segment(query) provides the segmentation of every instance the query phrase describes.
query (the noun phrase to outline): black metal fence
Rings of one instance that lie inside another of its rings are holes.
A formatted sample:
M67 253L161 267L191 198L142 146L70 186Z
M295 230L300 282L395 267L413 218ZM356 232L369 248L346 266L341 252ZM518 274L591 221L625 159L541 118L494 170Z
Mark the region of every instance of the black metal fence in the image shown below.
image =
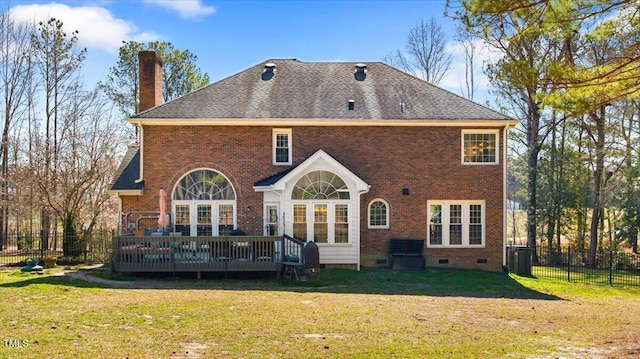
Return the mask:
M77 238L71 238L72 241L81 243L80 250L72 255L65 255L63 250L65 239L61 231L31 233L27 232L13 232L1 239L2 243L0 254L0 266L24 266L27 260L32 259L38 260L42 264L45 257L55 257L57 264L64 265L103 263L109 263L112 259L112 244L113 232L106 230L89 233L79 233Z
M528 257L528 265L526 257L532 254L531 248L525 247L508 247L507 264L510 270L517 274L532 275L536 277L563 280L571 282L626 287L640 287L640 255L619 251L598 251L593 264L589 263L587 251L569 247L560 252L555 250L550 251L548 247L536 247L537 262ZM525 273L529 264L529 273Z

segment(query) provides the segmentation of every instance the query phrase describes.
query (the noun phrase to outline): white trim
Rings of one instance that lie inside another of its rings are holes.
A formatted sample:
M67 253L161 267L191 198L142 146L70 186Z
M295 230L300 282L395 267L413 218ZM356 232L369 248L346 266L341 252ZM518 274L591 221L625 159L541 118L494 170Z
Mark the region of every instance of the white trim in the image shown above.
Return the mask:
M502 262L503 266L506 266L507 238L507 203L508 199L507 172L507 161L508 157L507 154L508 126L505 126L503 136L503 188L503 208L502 213L503 221L502 225L503 231L502 242L503 240L503 258Z
M353 217L351 214L352 208L352 200L291 200L291 211L293 214L293 207L297 204L305 205L306 217L306 232L307 241L316 241L313 237L314 233L315 217L315 205L322 205L326 206L327 214L326 221L327 229L327 242L316 242L318 245L331 246L335 245L340 246L353 246L352 239L350 235L352 227L355 224L351 221ZM347 205L347 211L348 215L346 224L348 225L349 230L346 243L339 243L335 242L336 206L339 204Z
M231 181L230 181L229 177L220 171L213 168L207 167L196 167L198 168L191 169L183 173L174 184L174 185L170 194L170 198L173 202L173 196L177 187L182 179L189 174L199 170L203 170L215 172L220 175L222 175L225 179L230 185L233 191L234 201L237 201L238 197L235 187Z
M368 203L367 208L367 228L370 229L389 229L390 227L390 210L389 203L385 200L381 198L374 198ZM385 225L372 225L370 221L371 215L371 207L373 203L378 202L378 201L383 203L385 205L386 209L386 214Z
M312 155L280 179L271 185L267 186L254 187L255 192L263 192L263 206L278 200L283 214L282 219L282 234L293 235L293 203L304 203L309 211L311 201L292 200L291 196L294 186L300 178L310 172L321 170L332 172L343 180L349 190L350 198L346 200L328 200L324 203L348 203L349 233L348 243L319 243L320 264L355 264L358 270L360 269L360 247L361 213L360 199L362 194L368 192L370 186L356 175L321 149Z
M139 190L108 190L107 192L112 195L118 196L136 196L143 195L143 190L141 189L137 189Z
M144 179L144 133L142 124L140 122L136 122L139 129L139 150L140 154L139 163L139 178L134 181L134 183L141 183Z
M269 213L268 211L269 207L276 207L276 216L277 232L279 236L283 233L281 212L280 207L280 202L271 202L263 201L263 235L267 236L271 234L268 233L268 227L272 224L269 220Z
M279 166L290 166L292 163L292 131L289 127L289 129L274 128L272 131L272 164ZM288 162L276 162L277 153L276 155L277 145L277 135L287 135L288 145Z
M486 201L482 200L428 200L427 205L427 248L446 248L450 249L459 248L484 248L486 245ZM448 205L462 205L462 244L451 245L449 239L449 233L446 229L449 224L450 213ZM481 216L482 230L481 245L469 244L469 229L470 225L469 218L469 205L481 205ZM442 235L442 244L431 244L430 241L431 230L430 232L431 205L442 205L441 215Z
M517 125L519 121L510 119L500 120L485 120L455 119L451 120L425 119L408 120L398 119L343 119L293 118L289 119L281 118L177 118L128 118L127 121L133 124L161 126L264 126L273 127L319 126L344 127L357 126L422 127L502 127L506 126L513 127Z
M500 158L500 129L461 129L460 143L461 149L460 156L461 164L467 166L474 166L478 165L482 166L491 165L496 165L500 164L499 158ZM465 142L464 136L467 134L493 134L495 137L495 162L465 162L464 156Z
M350 190L354 189L357 193L352 193L353 195L365 193L369 191L370 186L356 175L332 157L322 150L318 150L310 157L282 178L272 185L273 190L282 191L287 187L288 182L293 181L292 185L288 192L290 192L293 186L302 175L313 170L326 170L334 173L343 179L348 186ZM350 186L349 183L353 183L354 187ZM290 197L290 193L286 196Z
M171 205L171 212L175 227L176 207L180 205L189 205L189 218L190 236L192 237L197 236L198 218L198 206L210 206L211 212L211 224L212 236L216 236L219 235L220 216L219 211L221 205L232 205L232 225L233 229L237 228L237 202L233 200L172 200Z
M229 204L233 206L233 229L237 228L237 193L235 187L228 177L220 171L209 167L198 167L185 172L181 175L175 183L169 195L171 202L171 213L175 224L176 213L175 209L176 205L189 205L189 216L190 236L197 236L197 205L211 205L212 236L218 235L219 225L219 220L218 216L219 212L219 206L222 204ZM201 170L210 171L222 176L229 184L233 192L234 199L210 200L182 200L174 199L174 194L182 179L193 172Z

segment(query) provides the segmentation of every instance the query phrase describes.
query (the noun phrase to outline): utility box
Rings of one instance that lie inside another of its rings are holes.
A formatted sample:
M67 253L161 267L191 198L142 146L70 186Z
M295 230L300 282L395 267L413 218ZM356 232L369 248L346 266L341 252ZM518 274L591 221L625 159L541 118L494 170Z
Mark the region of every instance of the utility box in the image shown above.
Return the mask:
M510 249L514 252L512 252L509 259L512 259L512 264L510 269L517 275L530 276L532 272L531 247L515 247Z
M318 245L314 241L310 241L305 244L303 248L304 266L306 270L316 271L316 270L320 269L319 256L319 252Z

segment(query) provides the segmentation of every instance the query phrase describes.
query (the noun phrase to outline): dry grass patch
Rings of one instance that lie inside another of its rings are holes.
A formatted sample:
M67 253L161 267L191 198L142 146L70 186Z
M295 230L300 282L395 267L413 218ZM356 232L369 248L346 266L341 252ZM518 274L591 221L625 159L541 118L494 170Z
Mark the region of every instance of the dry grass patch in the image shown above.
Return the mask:
M530 358L633 357L640 354L640 343L636 333L640 316L640 291L586 286L509 276L499 273L447 270L427 270L422 272L325 270L311 283L296 283L273 280L154 280L129 278L125 281L90 282L65 276L21 274L16 271L0 271L0 330L4 340L18 339L27 341L28 347L5 346L0 349L0 357L66 357L193 358L201 357L258 358L303 357L307 358L434 357L499 357Z

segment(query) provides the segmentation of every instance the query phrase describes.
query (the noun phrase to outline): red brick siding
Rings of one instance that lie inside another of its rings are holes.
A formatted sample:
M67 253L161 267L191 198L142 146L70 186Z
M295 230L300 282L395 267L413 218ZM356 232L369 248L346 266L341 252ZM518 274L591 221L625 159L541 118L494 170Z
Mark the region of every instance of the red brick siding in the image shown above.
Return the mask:
M139 54L139 80L140 92L139 107L138 111L141 112L162 104L163 100L162 93L162 61L159 55L154 51L141 51Z
M500 270L502 264L503 212L502 155L499 165L462 166L461 161L461 128L405 127L294 127L292 131L293 167L299 164L321 148L370 185L370 191L361 197L361 265L374 267L378 260L386 260L389 238L427 238L427 200L486 200L486 247L478 249L425 249L428 266L438 266L438 259L449 259L449 267L475 268ZM158 189L165 188L170 199L174 185L186 172L199 167L211 168L227 176L235 188L237 197L238 226L248 234L262 234L262 193L256 193L252 187L256 181L288 168L272 165L272 127L207 127L203 126L171 127L145 126L144 131L144 196L123 198L123 212L132 209L157 209ZM367 206L373 198L383 198L390 204L390 229L367 229ZM409 195L402 195L402 188L409 188ZM478 264L477 259L487 259L487 264ZM501 152L504 145L499 134Z

